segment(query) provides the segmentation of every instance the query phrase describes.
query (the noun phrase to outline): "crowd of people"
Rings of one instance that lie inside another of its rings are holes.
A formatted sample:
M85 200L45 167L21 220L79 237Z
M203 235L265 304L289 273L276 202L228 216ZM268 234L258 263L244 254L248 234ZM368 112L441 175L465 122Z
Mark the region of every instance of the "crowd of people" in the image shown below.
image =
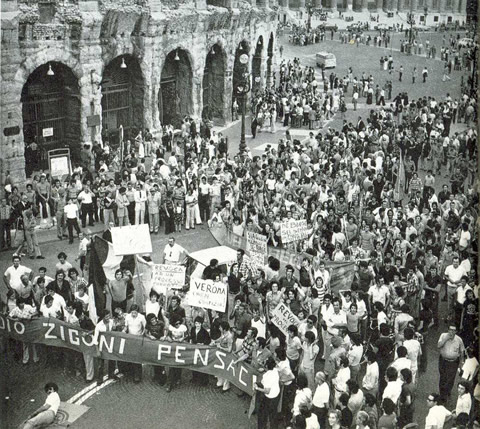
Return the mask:
M280 64L278 86L255 94L252 103L256 132L260 116L274 132L277 123L313 130L305 141L294 140L288 131L276 146L270 145L260 157L248 152L229 156L226 138L187 116L177 133L168 125L155 138L148 130L122 143L122 165L112 172L104 149L95 146L93 164L78 165L66 183L51 179L46 172L39 172L23 193L14 186L0 205L0 216L11 225L2 230L2 244L12 244L9 232L13 221L17 235L23 230L31 258L43 257L29 232L29 218L55 218L58 238L74 242L74 229L80 239L74 267L62 251L55 267L42 267L37 274L24 265L19 251L3 276L8 294L2 298L3 311L13 318L55 317L95 333L115 330L159 340L211 345L236 355L236 364L245 360L263 375L256 385L255 406L259 429L283 424L295 428L402 428L413 422L417 405L425 401L430 409L424 427L438 429L453 416L457 428L470 427L476 419L479 405L478 364L477 191L475 181L478 133L470 126L476 117L476 97L465 92L459 102L448 94L411 99L407 93L399 94L387 108L378 93L377 107L353 123L344 120L341 129L322 128L323 121L342 109L342 99L351 83L353 92L374 99L373 77L338 79L332 73L318 89L313 68L302 67L298 59ZM231 305L223 313L182 305L183 291L167 298L152 290L146 299L138 296L131 271L120 268L104 288L112 299L111 307L100 312L97 325L90 319L86 275L91 232L86 227L103 221L107 241L111 226L148 223L152 234L158 233L162 224L170 238L164 253L163 263L181 263L185 249L175 243L174 234L206 222L210 227L222 225L241 237L249 230L266 236L268 245L299 253L298 264L283 266L272 256L264 267L255 266L243 249L237 249L237 260L224 275L214 258L202 274L205 279L228 282ZM76 375L103 383L105 367L109 378L127 373L138 383L142 378L142 365L99 360L64 349L50 355ZM427 398L417 398L416 387L428 364L428 343L433 337L439 352L439 385ZM357 264L353 281L342 290L333 289L326 261L351 261ZM280 224L302 219L308 222L308 239L283 244ZM272 311L282 301L300 322L289 327L286 336L272 321ZM171 391L181 380L181 369L154 366L154 379ZM17 352L25 364L40 358L35 345L24 344ZM228 380L218 378L215 385L224 392L232 388ZM210 377L193 372L192 381L206 385ZM466 123L466 131L450 131L454 123Z

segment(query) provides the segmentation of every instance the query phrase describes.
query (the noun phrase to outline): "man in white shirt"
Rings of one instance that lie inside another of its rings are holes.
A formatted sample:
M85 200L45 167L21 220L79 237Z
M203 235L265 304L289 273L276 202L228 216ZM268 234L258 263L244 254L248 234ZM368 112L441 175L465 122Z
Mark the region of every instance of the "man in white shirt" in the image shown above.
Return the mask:
M452 265L447 266L444 273L444 277L447 283L447 290L448 312L449 315L453 315L455 311L455 297L457 289L461 282L462 277L467 275L464 269L460 264L460 260L458 256L454 256L452 261Z
M380 276L377 282L371 286L368 291L368 295L370 296L372 307L375 302L379 302L383 304L384 308L387 308L388 305L390 292L388 287L384 285L384 278Z
M404 337L405 339L403 345L407 351L407 356L411 364L412 378L412 382L415 383L416 377L418 370L418 365L419 359L422 354L421 345L419 341L415 338L415 334L413 328L407 327L404 332Z
M95 328L93 339L94 344L99 345L99 337L101 333L105 332L109 332L113 330L114 324L110 311L104 309L102 320L99 321ZM104 373L104 367L106 362L107 368L107 379L118 379L118 377L114 374L116 363L115 361L111 361L104 359L100 358L98 359L97 376L97 385L101 385L103 383Z
M60 398L58 394L58 386L54 383L50 382L45 385L44 389L47 394L47 397L44 404L34 412L28 416L22 427L24 429L30 429L44 427L48 426L54 422L57 413L60 405Z
M332 300L333 311L325 320L327 328L325 339L325 351L324 353L325 359L328 359L331 351L331 342L332 338L339 335L341 328L346 328L347 324L346 314L341 310L341 302L337 299Z
M321 371L316 373L315 379L316 387L312 402L312 411L318 418L319 423L321 428L326 427L326 424L329 406L330 396L330 388L326 380L326 374Z
M164 251L163 260L163 264L177 265L181 264L184 257L188 256L188 252L181 246L175 243L175 237L169 237L168 244L165 246Z
M130 309L130 313L126 315L125 320L125 325L124 332L132 335L143 336L146 326L146 321L145 316L139 313L139 309L138 305L133 304ZM133 374L134 382L137 383L141 381L142 377L142 364L135 364L130 364Z
M401 370L406 368L407 369L411 370L412 364L412 362L408 359L407 354L408 354L407 349L403 346L399 346L397 349L397 356L398 356L391 365L391 367L395 368L399 374Z
M446 409L443 405L438 405L439 400L441 395L433 393L428 396L427 400L427 404L429 411L425 421L425 429L443 429L446 420L449 420L451 417L451 412Z
M382 403L385 398L389 398L396 405L400 396L402 388L402 382L398 378L398 372L394 367L390 366L386 372L386 377L387 384L384 390L382 397Z
M16 293L22 289L22 284L21 277L25 274L29 276L29 280L31 280L33 276L33 271L29 268L20 264L21 260L21 256L15 255L11 258L13 263L4 273L4 282L8 290L14 290ZM0 311L3 303L5 306L7 302L6 293L1 293L0 298Z
M67 225L68 229L69 237L69 243L72 244L73 242L73 231L74 227L78 236L80 232L80 228L78 224L78 208L73 199L71 197L67 204L64 208L64 212L66 216Z
M376 354L372 351L368 350L366 354L367 362L366 372L363 378L362 383L362 387L366 392L371 393L375 398L378 392L379 380L379 367L377 361Z
M63 314L66 307L66 303L64 298L59 294L55 293L55 285L47 285L46 289L47 295L43 299L40 307L40 311L44 317L57 317L57 318ZM52 299L52 306L47 306L47 298L50 296ZM52 316L53 313L56 316Z
M81 203L81 214L82 228L86 228L86 219L88 213L89 221L89 225L92 226L94 225L93 212L93 201L94 193L90 190L90 186L86 184L83 191L79 194L77 198Z

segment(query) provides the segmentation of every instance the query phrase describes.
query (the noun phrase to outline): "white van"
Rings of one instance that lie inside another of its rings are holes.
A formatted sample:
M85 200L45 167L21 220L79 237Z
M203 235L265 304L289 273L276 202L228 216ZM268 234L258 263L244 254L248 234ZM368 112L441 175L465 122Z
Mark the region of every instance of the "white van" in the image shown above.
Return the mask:
M318 67L331 68L335 68L336 66L336 58L334 54L327 52L320 52L316 54L316 63Z

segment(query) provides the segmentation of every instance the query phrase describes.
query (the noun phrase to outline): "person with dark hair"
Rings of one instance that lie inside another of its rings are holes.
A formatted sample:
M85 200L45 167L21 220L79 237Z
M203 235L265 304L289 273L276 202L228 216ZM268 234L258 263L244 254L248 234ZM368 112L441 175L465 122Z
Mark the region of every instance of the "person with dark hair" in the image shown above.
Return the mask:
M427 398L427 404L429 411L425 421L425 429L438 429L443 428L445 423L451 420L452 415L441 403L441 395L435 393L431 393Z
M308 379L303 373L299 373L296 381L297 389L295 395L292 411L294 417L300 414L300 408L303 406L311 407L312 399L312 390L308 386Z
M70 283L65 279L65 272L62 270L57 270L55 276L55 280L51 282L47 285L47 289L53 287L56 294L60 295L65 301L73 300L73 296Z
M23 429L27 429L42 428L53 423L61 402L58 392L58 385L52 382L49 382L45 385L44 390L47 395L47 397L44 404L28 416L26 420L21 427Z
M99 344L99 337L101 333L105 332L109 332L113 330L114 326L113 320L110 311L104 310L103 314L100 314L101 319L95 328L93 339L93 343L97 345ZM103 384L104 374L103 375L105 363L107 367L108 378L119 379L114 373L116 364L116 361L112 361L100 358L99 357L97 364L97 385Z
M413 422L413 418L415 409L415 404L416 388L413 379L412 371L407 368L403 368L400 372L400 378L403 383L399 400L399 409L398 424L401 429L408 424Z
M394 404L397 404L399 398L401 393L402 383L398 377L398 372L396 368L391 366L387 369L385 377L387 382L387 385L383 391L382 400L387 398L391 399Z
M130 313L125 316L125 325L124 332L130 334L130 335L143 336L145 331L146 325L146 320L143 314L139 313L139 307L137 304L133 304L130 308ZM141 382L142 376L142 364L132 363L131 362L130 366L133 373L133 378L135 383Z
M266 362L265 366L267 371L263 375L261 383L257 382L253 388L259 393L259 402L257 418L258 429L266 429L270 422L270 427L274 427L276 419L278 401L280 393L280 380L278 371L276 368L275 360L273 358L269 358Z
M462 380L458 384L457 390L458 394L455 410L453 411L453 415L459 416L463 413L469 415L472 410L472 398L470 394L470 388L468 382Z
M202 274L202 279L207 280L207 279L216 281L217 276L221 275L221 270L219 266L218 265L218 260L216 259L211 259L210 262L209 266L205 267Z
M385 429L397 429L397 417L395 413L396 406L394 402L389 398L385 398L382 402L383 415L379 418L378 423L378 428Z
M337 408L339 409L341 414L340 423L340 427L351 428L353 421L353 415L351 411L348 407L349 396L346 392L339 394Z
M290 363L291 368L294 374L298 374L298 368L300 356L300 353L302 349L302 344L300 339L298 335L298 329L296 325L291 325L287 328L286 351L287 357Z
M365 374L362 381L362 387L366 394L366 395L370 394L376 397L378 391L379 375L379 367L376 354L372 350L367 350L366 355L367 365Z
M315 372L314 366L316 358L319 352L319 348L316 342L316 337L315 333L311 331L307 331L305 334L305 340L302 345L302 355L300 364L299 371L305 375L308 381L308 386L311 390L313 392L315 385Z
M19 297L16 300L16 306L8 313L8 317L13 319L20 320L29 320L37 314L37 310L34 306L27 304L25 298ZM29 344L25 342L22 342L23 352L23 357L22 361L24 365L28 363L29 359ZM38 363L39 359L37 352L36 345L32 343L31 345L34 363Z
M377 361L379 369L379 394L381 395L386 385L385 378L385 373L388 366L393 358L394 342L390 336L390 330L389 326L385 324L381 324L379 327L380 336L373 344L373 349L376 354Z
M194 325L191 329L190 334L190 343L192 344L209 345L211 341L210 336L207 330L203 326L204 320L201 316L197 316L194 321ZM192 371L192 381L199 384L204 386L208 385L208 374Z
M220 350L224 352L231 353L233 348L234 340L234 335L230 330L230 326L227 321L223 321L219 323L220 337L213 342L212 344L216 346ZM222 379L221 377L217 377L217 381L216 386L221 388L224 393L230 389L230 382L226 379Z
M372 429L376 429L378 427L377 424L379 418L377 406L377 401L375 396L370 393L366 393L365 395L365 399L363 409L363 411L367 412L367 413L369 417L369 425Z
M347 390L349 394L348 408L352 411L353 417L355 419L357 414L361 409L364 402L364 393L360 388L356 380L352 379L349 379L346 384L347 384Z

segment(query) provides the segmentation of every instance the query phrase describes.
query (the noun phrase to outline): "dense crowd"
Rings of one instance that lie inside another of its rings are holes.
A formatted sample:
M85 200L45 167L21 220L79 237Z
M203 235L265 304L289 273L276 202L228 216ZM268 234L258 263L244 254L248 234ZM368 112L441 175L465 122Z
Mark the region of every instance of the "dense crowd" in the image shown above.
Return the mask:
M177 133L168 125L155 137L147 130L122 143L123 158L118 168L112 167L109 145L94 147L93 158L77 165L67 181L52 180L46 172L35 173L23 193L11 183L7 197L1 201L2 245L19 244L11 266L3 274L8 294L2 297L3 309L13 318L28 319L37 314L61 319L95 333L116 330L160 340L211 345L236 354L238 362L247 361L264 375L256 387L256 411L259 428L274 427L278 421L295 428L402 428L414 421L415 408L426 400L430 410L424 427L438 429L453 416L457 427L469 427L477 417L479 396L478 375L477 192L474 181L477 151L476 114L476 99L465 92L460 100L453 100L448 94L410 99L407 93L397 95L387 107L381 90L375 94L373 76L338 78L332 73L319 88L312 68L301 66L298 59L280 64L278 86L253 95L254 126L274 131L277 124L309 127L312 131L305 141L293 140L288 131L276 146L269 146L261 156L252 156L250 151L230 157L225 137L187 117ZM255 267L242 248L225 276L214 258L203 273L203 278L228 282L231 306L223 313L182 305L182 293L167 298L151 290L147 299L137 291L130 271L119 269L104 288L111 297L111 307L103 311L96 326L90 318L86 274L91 233L86 226L104 222L104 239L111 240L110 227L146 223L154 235L162 226L171 237L164 252L164 263L180 263L187 251L174 242L174 234L206 222L210 227L222 224L241 237L248 230L265 235L269 246L286 248L301 255L296 266L281 266L272 256L265 267ZM24 238L31 258L42 257L36 238L36 216L56 225L58 238L74 242L74 229L80 239L74 267L62 251L55 266L35 273L20 261ZM70 371L102 384L105 365L109 376L117 377L115 369L141 381L142 365L99 361L96 367L93 358L70 351L52 353ZM345 119L341 130L323 128L323 122L341 109L350 84L353 93L376 101L378 106L352 124ZM428 364L426 341L439 332L439 388L427 398L416 398L416 386ZM326 261L356 261L354 280L342 290L332 290ZM280 223L306 219L310 237L294 244L282 244ZM284 335L272 322L272 311L282 301L300 320ZM170 391L181 379L181 369L155 366L154 377ZM22 362L39 359L35 345L23 344ZM228 380L217 379L216 385L225 392L231 388ZM208 384L208 376L193 373L193 382ZM467 124L465 132L450 132L455 122ZM13 244L9 232L13 225L21 239Z

